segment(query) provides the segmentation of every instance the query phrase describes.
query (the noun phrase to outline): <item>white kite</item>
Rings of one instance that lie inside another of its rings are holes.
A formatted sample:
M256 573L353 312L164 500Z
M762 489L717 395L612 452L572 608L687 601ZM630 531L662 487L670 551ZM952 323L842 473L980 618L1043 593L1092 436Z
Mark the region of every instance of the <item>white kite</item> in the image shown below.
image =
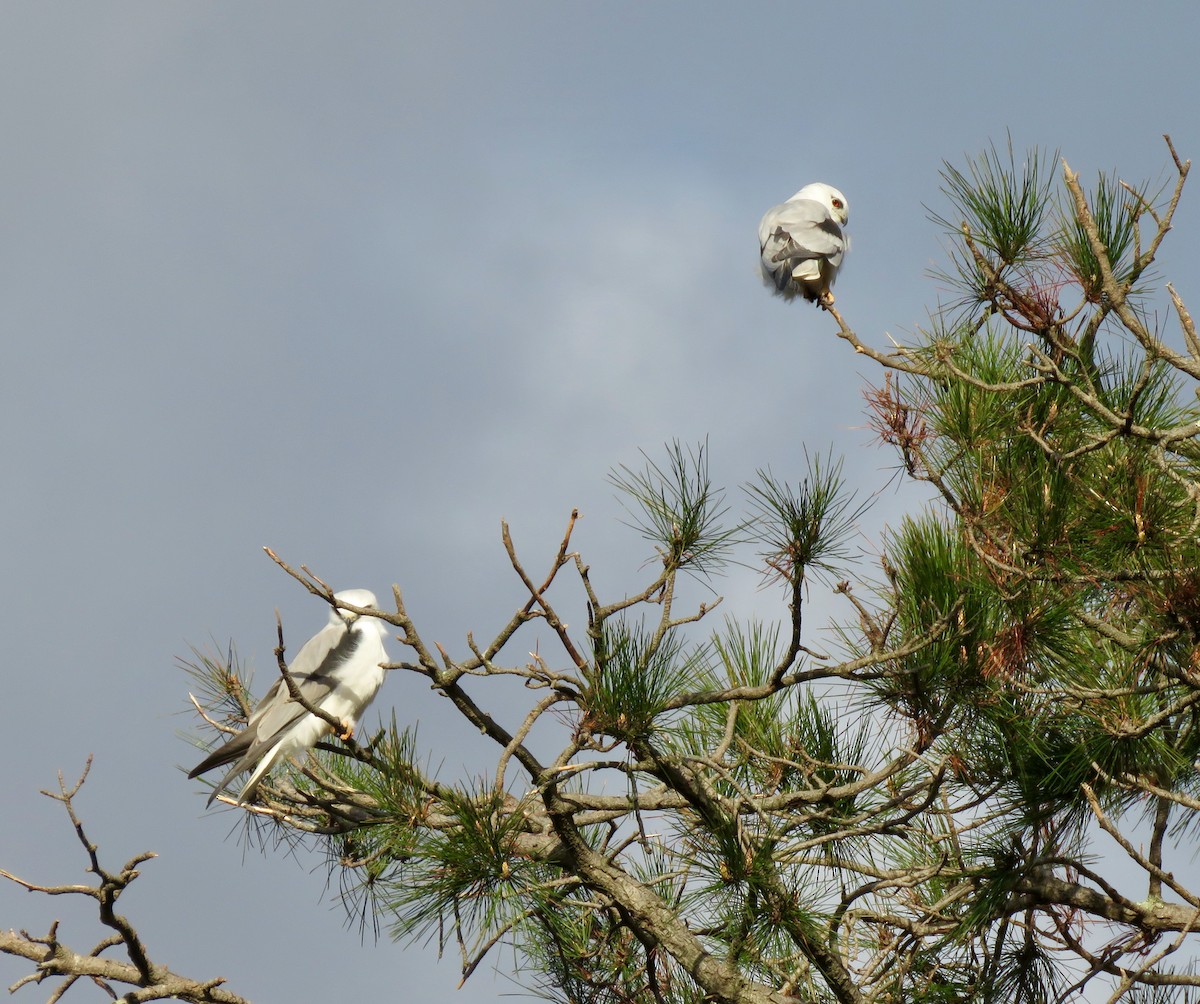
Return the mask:
M382 640L388 629L382 620L336 607L330 611L329 623L303 646L289 665L289 673L304 701L343 722L344 731L338 734L344 739L351 737L360 715L377 694L386 673L381 664L389 662ZM237 761L208 797L209 806L239 773L255 768L236 799L240 805L252 797L265 774L280 760L306 751L333 730L328 722L308 711L292 697L282 675L276 679L248 719L244 730L204 759L187 775L191 779L216 767ZM378 609L375 594L362 588L336 592L334 600L356 607Z
M814 183L805 186L785 202L770 209L764 216L759 227L761 266L764 282L785 299L793 299L797 294L822 306L828 306L835 302L831 290L850 240L842 231L848 220L848 204L841 192L827 184Z

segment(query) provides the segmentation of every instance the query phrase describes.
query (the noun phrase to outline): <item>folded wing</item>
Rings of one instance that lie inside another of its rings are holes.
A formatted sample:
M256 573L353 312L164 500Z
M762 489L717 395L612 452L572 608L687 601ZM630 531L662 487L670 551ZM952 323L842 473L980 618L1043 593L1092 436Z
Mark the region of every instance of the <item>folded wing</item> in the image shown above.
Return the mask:
M385 676L381 664L388 661L382 642L383 623L369 616L357 617L334 610L329 624L303 646L288 671L305 703L322 710L344 722L352 731L359 716L376 694ZM240 803L250 799L263 777L277 761L312 747L332 729L328 723L292 698L284 678L276 679L247 721L246 728L188 772L191 779L223 764L234 764L207 799L210 805L243 771L254 770L237 797ZM375 607L375 597L363 589L336 594L338 599L363 607Z
M846 248L846 240L842 228L822 203L808 199L797 199L774 207L764 215L759 228L761 265L764 281L789 300L799 293L811 299L828 290L841 264Z

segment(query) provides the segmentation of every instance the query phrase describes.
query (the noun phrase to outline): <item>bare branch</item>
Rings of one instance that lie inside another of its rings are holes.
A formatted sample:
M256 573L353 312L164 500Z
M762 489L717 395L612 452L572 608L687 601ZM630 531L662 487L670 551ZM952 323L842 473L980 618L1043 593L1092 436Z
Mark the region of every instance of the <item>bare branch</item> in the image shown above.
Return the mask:
M48 979L62 978L49 999L58 1000L79 978L87 978L103 986L119 983L133 988L121 999L129 1001L180 1000L201 1004L248 1004L245 999L221 988L223 978L201 981L190 979L152 962L143 939L128 919L114 910L116 900L140 874L137 866L157 856L148 852L136 855L116 873L102 867L96 845L89 840L73 804L93 764L90 756L79 780L69 789L59 772L59 793L42 792L62 803L90 862L89 869L97 878L95 886L49 886L30 882L0 870L0 874L29 890L50 895L80 895L97 902L100 922L116 932L86 953L75 952L58 939L59 921L53 923L47 935L38 938L23 931L0 931L0 952L32 961L37 969L10 987L10 993L28 983L40 983ZM128 962L102 957L102 952L123 946Z

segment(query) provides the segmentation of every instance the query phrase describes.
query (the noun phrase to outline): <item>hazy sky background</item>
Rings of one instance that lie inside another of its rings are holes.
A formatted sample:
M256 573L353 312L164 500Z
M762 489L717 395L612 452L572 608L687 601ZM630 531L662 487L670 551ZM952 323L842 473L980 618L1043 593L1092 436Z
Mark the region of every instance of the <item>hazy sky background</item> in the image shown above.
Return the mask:
M492 1001L517 987L485 970L458 992L457 960L348 930L317 859L244 851L233 812L204 813L202 788L178 771L200 759L181 737L189 683L174 663L191 646L232 639L269 681L277 606L294 650L327 614L262 555L263 544L341 587L402 588L425 636L462 655L467 630L486 638L523 599L499 541L500 518L540 575L574 505L585 514L574 539L609 598L643 582L646 545L624 525L606 475L673 440L709 443L713 479L736 491L761 466L795 481L807 449L845 454L848 478L866 495L886 485L894 460L864 429L862 388L882 374L850 350L820 311L770 298L757 277L756 225L763 211L810 181L828 181L848 195L853 246L836 289L845 319L872 345L907 336L937 302L941 238L923 207L944 208L937 170L994 142L1056 149L1087 176L1115 168L1130 181L1168 178L1167 131L1184 157L1200 155L1195 53L1200 7L1188 2L1149 4L444 3L150 2L93 4L11 2L0 7L0 271L3 575L0 608L5 637L0 866L37 882L84 881L82 854L59 807L36 793L97 757L78 807L110 868L146 849L160 853L120 905L143 932L154 959L192 977L228 976L230 989L259 1002L332 999ZM414 719L446 778L486 768L488 752L418 680L391 675L371 713ZM84 950L101 937L88 905L34 897L0 884L0 925L44 933L55 916L64 942ZM1159 275L1200 309L1200 193L1192 187L1160 257ZM738 568L716 586L731 613L780 617L781 597ZM922 497L888 488L865 523L866 545ZM0 959L4 987L29 967Z

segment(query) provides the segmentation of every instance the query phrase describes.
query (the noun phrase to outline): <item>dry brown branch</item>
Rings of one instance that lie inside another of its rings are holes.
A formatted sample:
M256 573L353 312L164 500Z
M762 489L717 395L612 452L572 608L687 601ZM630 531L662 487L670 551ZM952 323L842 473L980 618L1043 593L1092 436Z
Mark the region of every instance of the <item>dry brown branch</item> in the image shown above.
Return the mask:
M551 571L541 588L535 586L525 571L516 553L507 522L502 521L501 526L503 543L513 568L530 594L530 600L525 609L531 611L533 603L542 608L543 615L558 637L561 644L576 667L585 668L587 663L577 651L567 631L567 627L559 618L545 597L545 591L568 559L566 552L570 535L577 517L577 510L573 510L569 524Z
M114 910L116 900L140 874L139 866L157 855L147 852L134 856L118 871L110 871L101 864L97 846L89 840L73 803L88 775L92 762L90 755L79 780L69 789L59 772L59 792L42 792L63 805L89 860L89 870L96 878L96 885L41 885L0 870L0 875L30 891L50 895L77 895L96 901L100 922L115 932L86 953L77 953L59 940L59 921L55 921L45 936L34 936L25 931L0 931L0 952L35 962L35 970L9 988L11 993L27 984L60 979L49 1000L58 1000L79 978L93 982L112 997L132 1002L173 999L202 1004L247 1004L245 999L222 988L223 978L201 981L190 979L152 962L143 939L128 919ZM127 961L102 957L106 950L123 946ZM115 986L130 986L129 992L115 990Z

